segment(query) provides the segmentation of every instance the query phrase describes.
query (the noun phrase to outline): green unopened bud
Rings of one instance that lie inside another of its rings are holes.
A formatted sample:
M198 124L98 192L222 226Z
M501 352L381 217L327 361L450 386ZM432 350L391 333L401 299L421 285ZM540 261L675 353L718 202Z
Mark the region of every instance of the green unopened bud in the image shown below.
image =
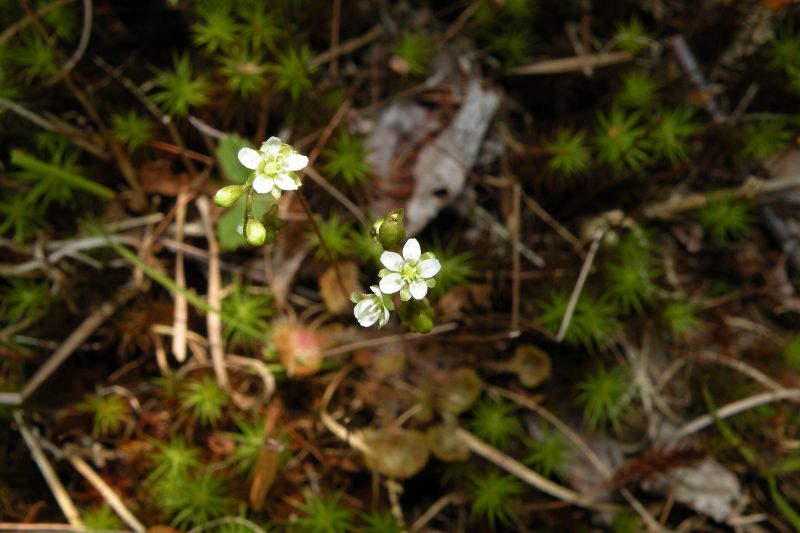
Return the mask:
M246 222L244 231L245 240L249 246L257 247L263 245L266 240L267 234L265 226L259 221L253 218L249 218Z
M431 314L427 312L421 311L413 315L409 325L410 329L418 333L427 333L431 331L433 327L433 320Z
M426 297L424 300L411 300L403 305L399 310L399 317L404 325L413 331L420 333L429 333L433 327L434 310Z
M386 249L398 248L405 238L404 219L404 209L398 209L385 216L377 229L379 243L383 245Z
M214 197L215 204L220 207L229 207L235 203L242 195L245 191L245 187L240 185L229 185L218 190Z

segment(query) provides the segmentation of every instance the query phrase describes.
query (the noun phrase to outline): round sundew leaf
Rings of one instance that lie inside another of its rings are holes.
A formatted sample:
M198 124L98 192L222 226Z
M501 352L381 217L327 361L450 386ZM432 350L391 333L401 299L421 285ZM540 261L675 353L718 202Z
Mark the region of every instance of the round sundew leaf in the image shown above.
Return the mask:
M438 406L440 411L457 415L462 413L469 409L477 400L481 393L483 383L475 370L469 367L459 367L451 372L441 383L441 391Z
M516 350L512 359L503 365L507 370L516 374L522 385L527 388L532 388L537 386L549 378L551 371L551 359L546 353L537 347L532 345L520 345Z
M426 440L432 454L438 459L445 462L450 462L465 461L469 458L470 452L469 448L457 434L451 425L443 424L430 426L426 432Z
M368 467L388 477L395 479L406 479L421 471L428 462L429 454L428 446L424 436L420 431L398 428L391 429L365 429L360 433L369 451L365 454L365 462Z

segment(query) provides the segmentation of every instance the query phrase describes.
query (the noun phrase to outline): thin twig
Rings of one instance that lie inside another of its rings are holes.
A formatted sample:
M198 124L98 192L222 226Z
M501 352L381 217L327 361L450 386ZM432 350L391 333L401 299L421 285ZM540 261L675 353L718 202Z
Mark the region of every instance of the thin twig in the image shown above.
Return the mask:
M595 236L588 252L569 300L566 310L556 337L556 342L562 342L567 332L576 306L599 246L604 234L602 231L598 231Z
M457 428L454 433L469 447L471 451L479 455L528 484L560 500L583 507L593 509L614 508L604 504L590 501L579 494L538 474L521 463L481 440L463 428Z
M698 417L684 426L673 435L676 440L686 437L700 430L713 424L715 419L724 419L744 411L763 405L783 400L794 401L800 401L800 389L783 389L776 391L766 392L758 394L732 402L718 409L714 415L708 414Z
M30 451L32 457L46 481L58 504L71 526L81 529L84 527L78 511L70 497L44 453L38 440L28 428L25 423L22 416L21 411L14 411L13 417L26 444Z
M514 336L518 336L520 333L519 325L520 319L520 260L519 247L520 241L521 191L521 187L519 183L515 182L512 187L512 214L508 223L512 238L512 298L511 321L510 333Z
M136 533L144 533L146 528L131 512L114 491L84 460L76 455L69 453L65 453L66 457L73 466L100 494L119 517Z
M69 4L76 0L57 0L41 7L32 16L29 14L19 20L14 24L8 27L0 36L0 46L4 45L9 40L16 34L22 30L36 19L42 18L49 13Z
M333 0L333 6L332 8L333 14L331 22L330 37L330 49L331 59L329 69L331 76L336 77L338 76L338 53L340 37L341 4L341 0Z
M20 392L23 402L92 334L92 333L122 306L130 300L138 292L138 288L132 285L128 285L123 287L114 295L89 315L62 343L59 347L26 384Z
M48 523L18 523L0 522L0 531L6 532L9 531L31 531L36 533L65 532L80 532L85 531L82 527L80 528L68 524Z
M367 219L362 210L311 166L307 166L304 170L305 174L310 177L313 181L327 192L353 214L362 226L367 227L369 224Z
M108 154L105 148L87 140L88 134L61 121L54 118L50 119L31 111L19 104L0 96L0 106L6 108L37 126L45 130L59 133L67 137L71 142L100 159L108 159Z
M593 68L610 66L630 61L633 59L633 55L627 52L618 51L613 52L594 54L589 54L564 58L542 61L529 65L522 66L511 69L508 73L510 75L543 75L564 73L580 71L586 68Z
M459 503L464 499L464 495L459 492L453 492L444 495L437 500L415 521L411 525L407 530L411 533L415 533L423 528L436 516L445 508L451 504L455 503Z
M391 343L410 340L419 340L427 337L444 333L457 329L458 323L454 322L450 322L434 327L430 332L423 334L412 332L401 334L388 335L366 340L358 341L331 348L322 352L321 355L323 358L339 354Z
M586 255L580 242L576 237L549 214L541 205L523 191L522 199L531 210L553 229L556 233L566 240L582 258Z
M93 11L92 0L83 0L83 22L81 36L77 47L69 59L53 77L49 80L48 84L54 83L67 76L74 68L83 56L87 48L91 34L92 26L92 15Z
M201 196L195 201L199 211L205 228L209 254L208 261L208 282L207 297L209 305L214 309L221 309L221 280L219 262L219 248L210 214L210 207L207 197ZM225 354L222 336L222 321L219 313L207 313L207 331L209 342L209 349L214 367L215 374L220 385L224 389L228 389L229 383L225 361Z
M329 50L311 59L307 66L312 69L314 69L337 57L354 51L368 44L383 34L384 28L380 25L376 25L365 34L361 36L342 43L335 51Z
M551 424L575 446L590 462L604 478L610 477L612 473L610 469L576 432L547 409L523 395L497 387L490 386L488 390L495 392L536 413ZM650 531L658 531L665 532L670 531L658 523L647 510L633 495L628 489L623 488L619 491L629 504L644 521Z

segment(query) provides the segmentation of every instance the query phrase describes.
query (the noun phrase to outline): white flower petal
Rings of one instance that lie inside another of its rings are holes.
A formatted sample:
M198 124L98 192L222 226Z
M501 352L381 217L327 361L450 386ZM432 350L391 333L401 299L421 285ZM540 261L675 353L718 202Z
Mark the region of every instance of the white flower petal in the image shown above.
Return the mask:
M381 327L385 326L388 321L390 317L390 313L388 309L389 308L383 307L383 315L379 322L379 326Z
M380 319L382 313L380 307L376 305L372 298L368 298L363 300L356 305L354 309L354 315L358 320L360 325L364 327L368 327L370 326Z
M410 288L411 295L416 299L420 300L424 298L427 292L428 288L426 283L422 280L418 279L411 283Z
M372 285L371 287L370 285L370 289L377 297L381 298L382 296L382 294L378 286Z
M252 184L254 190L258 193L267 193L271 192L274 186L274 180L271 178L263 174L259 174L254 180Z
M253 170L257 169L261 159L261 154L257 151L247 147L244 147L239 150L238 154L238 158L241 164L247 168Z
M420 246L417 240L411 237L405 244L403 248L403 258L408 262L415 263L419 258L421 254Z
M298 186L292 178L292 177L287 174L278 174L275 178L275 185L279 188L283 190L297 190Z
M433 258L421 261L417 266L420 277L425 278L431 278L437 274L440 271L441 267L439 260Z
M380 258L381 263L388 269L394 272L400 272L405 262L402 256L394 252L388 251L384 251Z
M391 273L382 279L379 284L380 290L385 294L393 294L397 292L401 289L404 284L404 281L399 273Z
M271 191L272 196L277 200L278 199L280 199L281 195L281 189L277 187L273 187L273 188Z
M376 311L371 313L363 315L363 316L358 318L359 324L363 327L369 327L373 325L377 321L382 317L379 311Z
M283 161L283 166L284 170L291 171L298 171L304 168L308 165L308 157L295 153L293 153L285 158Z
M263 143L261 148L261 152L265 155L271 157L277 156L283 144L279 138L273 136Z

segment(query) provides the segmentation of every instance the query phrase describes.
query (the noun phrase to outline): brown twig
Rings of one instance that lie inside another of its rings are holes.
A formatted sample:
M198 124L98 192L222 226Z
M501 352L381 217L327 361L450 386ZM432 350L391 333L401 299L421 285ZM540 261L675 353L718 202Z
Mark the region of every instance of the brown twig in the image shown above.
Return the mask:
M610 66L627 62L633 60L633 55L627 52L618 51L613 52L594 54L589 54L565 58L541 61L533 64L517 67L508 71L508 74L513 76L526 75L545 75L565 73L579 71L585 68L593 68Z
M423 338L448 332L457 329L458 325L455 321L433 327L429 333L421 334L413 332L398 334L388 335L366 340L349 343L325 350L320 354L323 358L366 348L402 341L423 339Z
M37 371L21 390L20 394L23 400L27 399L72 353L104 322L118 309L126 303L138 292L138 288L132 285L127 285L121 289L92 313L63 341L59 347L44 364Z
M512 189L512 214L508 222L509 228L512 238L512 301L510 333L515 337L520 334L520 262L519 245L520 241L521 191L521 187L518 182L514 182Z
M338 46L336 50L329 50L311 59L307 66L312 69L319 67L337 57L354 51L370 43L384 33L384 28L380 25L376 25L364 35L347 41Z
M147 529L131 512L110 486L81 458L76 455L67 452L65 454L67 459L73 466L100 494L117 515L136 533L144 533Z
M723 419L753 408L778 401L800 401L800 389L783 389L775 391L767 392L758 394L732 402L718 409L714 415L710 414L703 415L696 418L677 431L673 436L677 440L688 436L713 424L715 419Z
M34 461L45 479L58 504L71 526L80 529L84 527L78 511L51 464L45 455L40 443L34 434L30 431L25 423L20 411L14 411L13 417Z
M25 28L29 24L55 10L74 2L76 0L57 0L41 7L34 14L28 14L9 27L0 34L0 46L2 46L16 34Z
M551 496L568 503L591 509L612 509L616 506L590 501L579 494L540 475L514 459L479 439L463 428L457 428L454 433L469 447L471 451L479 455L528 484Z
M556 233L566 240L581 257L585 257L585 253L580 242L576 237L549 214L541 205L523 191L522 199L531 210L553 229Z
M333 12L330 31L330 49L331 59L329 69L331 76L336 77L338 76L338 55L340 32L341 6L341 0L333 0L332 12Z
M556 337L556 342L562 342L567 332L576 306L596 254L604 234L602 231L598 231L595 236L588 252L569 300L566 310Z
M93 14L92 0L82 0L83 6L83 19L82 30L78 45L71 56L54 76L48 81L48 85L52 84L67 76L74 68L83 56L87 48L91 34L92 26L92 12Z

